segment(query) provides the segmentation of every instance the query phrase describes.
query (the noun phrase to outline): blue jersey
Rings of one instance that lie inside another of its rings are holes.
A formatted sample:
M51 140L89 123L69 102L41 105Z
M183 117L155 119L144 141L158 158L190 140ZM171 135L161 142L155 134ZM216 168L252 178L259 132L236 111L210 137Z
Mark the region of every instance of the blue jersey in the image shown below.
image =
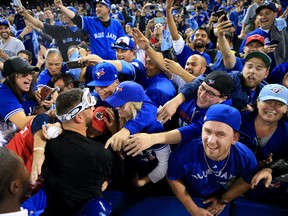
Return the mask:
M46 85L50 87L54 87L54 86L51 79L52 79L52 75L49 72L47 68L45 68L39 75L37 81L37 86L41 86ZM65 73L68 69L67 68L66 63L64 63L62 64L61 73Z
M112 19L110 19L110 24L108 27L104 27L100 21L99 18L95 17L86 17L82 16L82 29L86 31L89 35L90 41L90 45L91 53L99 55L102 58L108 60L115 60L116 58L116 51L113 49L111 49L112 44L120 37L125 36L125 33L121 24L118 20Z
M282 85L283 81L283 79L285 75L288 71L288 62L284 62L284 63L278 65L271 71L266 79L267 82L273 84L273 83L277 83Z
M240 142L231 145L230 154L227 158L221 161L212 161L206 155L207 162L205 160L203 145L201 139L195 139L189 142L183 143L175 149L173 151L169 159L167 177L170 180L182 180L184 183L190 195L194 197L206 197L214 193L227 189L234 180L240 177L249 184L252 178L258 169L257 161L252 151ZM207 164L208 162L210 169ZM210 170L213 169L213 172Z
M37 63L37 59L39 48L40 48L38 40L39 36L40 35L36 32L38 31L33 30L33 31L25 35L22 39L22 41L24 45L26 50L30 51L32 54L32 65L36 65ZM22 29L18 31L17 32L15 36L16 37L17 37L22 33L24 29Z
M176 54L178 61L178 63L183 67L181 68L185 68L186 62L189 57L194 54L198 54L202 56L206 59L207 64L208 66L211 62L211 59L209 55L206 53L205 52L201 53L197 51L193 50L189 47L186 45L184 45L184 47L181 53L177 55Z
M238 35L240 35L242 28L242 23L245 16L245 11L247 10L241 10L243 11L236 12L236 9L234 9L234 10L230 12L229 18L236 28L235 34Z
M167 101L171 100L176 94L176 91L171 81L162 73L150 78L148 78L148 85L145 91L146 95L155 103L157 107L164 105Z
M248 135L250 139L246 140L248 139L241 141L250 148L255 153L258 160L259 161L266 160L269 154L269 153L273 153L273 161L275 161L282 158L287 155L288 155L288 147L287 143L288 137L288 122L287 122L282 119L279 120L277 127L273 134L269 139L264 147L261 147L261 141L257 136L254 122L257 115L255 113L247 112L243 112L245 113L241 113L242 117L242 121L240 131Z
M18 130L18 128L12 123L9 120L10 117L19 112L24 112L27 116L31 114L35 109L37 105L36 101L32 99L24 100L26 101L20 102L18 99L7 85L3 84L0 84L0 92L2 104L0 106L0 147L6 145ZM25 94L24 97L25 99Z
M262 161L267 159L269 153L273 153L272 160L276 161L287 156L288 154L288 147L287 143L288 137L288 123L282 119L279 120L278 124L276 129L272 135L269 139L264 147L261 147L262 142L257 136L254 124L255 119L257 114L249 112L241 113L242 117L242 121L240 131L241 131L248 135L249 139L242 140L242 142L252 150L255 154L258 161ZM288 183L283 181L280 179L273 179L268 189L264 187L263 182L260 182L256 189L249 191L248 196L249 196L258 200L261 199L266 199L270 200L274 198L283 198L287 199L288 195L287 193Z
M198 15L195 11L193 12L192 12L190 16L191 16L195 19L198 24L199 28L200 27L203 25L208 23L209 19L208 13L204 11L201 11Z

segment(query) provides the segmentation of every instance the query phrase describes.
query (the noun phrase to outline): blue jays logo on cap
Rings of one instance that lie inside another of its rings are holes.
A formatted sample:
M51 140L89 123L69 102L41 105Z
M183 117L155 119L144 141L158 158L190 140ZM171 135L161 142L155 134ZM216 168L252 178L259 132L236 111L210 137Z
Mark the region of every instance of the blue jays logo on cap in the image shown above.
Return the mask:
M276 86L272 88L271 91L276 94L280 93L282 90L283 89Z
M105 74L104 68L102 68L96 71L95 72L95 73L97 77L97 79L100 79L101 76Z
M119 92L123 90L123 87L118 86L116 89L116 92Z
M214 84L215 82L215 80L213 80L209 79L208 82L209 86L210 84Z

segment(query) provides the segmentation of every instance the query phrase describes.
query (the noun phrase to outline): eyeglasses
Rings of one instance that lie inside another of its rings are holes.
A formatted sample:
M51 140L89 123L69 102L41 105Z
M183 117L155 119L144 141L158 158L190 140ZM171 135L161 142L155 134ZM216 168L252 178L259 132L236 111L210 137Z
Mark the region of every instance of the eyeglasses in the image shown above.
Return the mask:
M63 122L66 122L71 120L72 119L81 112L85 110L90 108L96 104L96 100L95 97L90 94L89 88L84 88L82 91L82 99L81 103L80 103L69 111L67 114L60 115L56 115L59 120Z
M221 95L217 95L211 91L206 89L203 85L204 84L201 84L198 89L200 92L204 92L205 90L205 94L209 97L212 98L217 97L221 97Z
M22 74L18 73L17 76L21 78L24 78L28 76L29 75L33 76L35 72L31 71L33 72L25 73L27 74Z
M125 104L119 107L116 108L123 110L125 109L125 108Z

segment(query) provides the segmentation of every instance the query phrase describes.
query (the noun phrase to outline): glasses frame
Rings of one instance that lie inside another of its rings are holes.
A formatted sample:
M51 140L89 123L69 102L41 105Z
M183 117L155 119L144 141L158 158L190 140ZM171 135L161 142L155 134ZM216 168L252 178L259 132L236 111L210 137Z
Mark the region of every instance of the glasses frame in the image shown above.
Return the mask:
M200 92L205 92L205 93L209 98L222 97L221 93L220 95L216 95L215 93L211 91L206 89L203 85L204 84L201 84L198 89Z

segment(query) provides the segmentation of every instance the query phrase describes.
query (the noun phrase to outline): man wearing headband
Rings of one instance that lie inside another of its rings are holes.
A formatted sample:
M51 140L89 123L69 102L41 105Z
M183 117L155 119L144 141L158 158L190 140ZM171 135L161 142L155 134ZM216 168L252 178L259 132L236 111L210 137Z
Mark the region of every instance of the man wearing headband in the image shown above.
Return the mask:
M169 159L167 176L170 187L179 200L191 215L216 215L220 214L227 204L242 194L249 190L251 179L258 169L257 161L252 151L243 144L238 141L240 135L239 131L241 120L241 116L238 110L229 106L221 104L211 105L204 118L204 122L202 130L202 139L194 139L191 141L183 143L174 150ZM203 203L207 206L197 206L191 197L201 197L206 198Z
M110 149L105 150L103 144L86 138L86 131L92 124L94 106L96 102L94 97L90 96L88 88L82 90L75 88L59 94L56 103L56 108L57 116L63 125L63 133L56 138L48 141L45 150L45 160L48 172L46 181L47 191L47 206L44 211L49 215L72 215L76 212L78 204L93 198L101 198L103 195L101 188L104 182L111 177L114 160L114 155Z
M120 22L116 19L110 18L110 0L95 0L96 6L96 17L92 17L80 16L73 12L63 5L61 0L54 0L55 5L69 18L81 29L85 30L90 36L90 45L91 53L99 55L102 59L115 59L115 51L109 47L116 41L116 39L125 35L124 30Z

